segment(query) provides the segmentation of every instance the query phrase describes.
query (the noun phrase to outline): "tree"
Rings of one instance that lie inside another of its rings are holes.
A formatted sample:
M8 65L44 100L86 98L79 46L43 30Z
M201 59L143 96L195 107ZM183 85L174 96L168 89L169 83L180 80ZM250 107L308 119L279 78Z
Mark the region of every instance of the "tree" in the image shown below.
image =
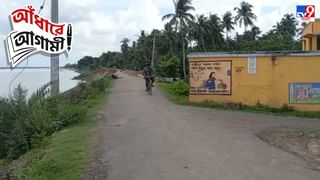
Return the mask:
M208 32L210 28L210 24L208 22L208 18L203 15L199 15L201 16L197 16L197 21L194 23L192 23L191 30L192 34L196 40L199 47L201 47L202 51L206 52L205 38L207 34L208 36Z
M288 33L290 36L295 37L298 31L297 26L298 25L295 16L292 14L285 14L283 18L281 19L280 23L276 23L278 24L274 27L276 28L275 30L280 33Z
M298 34L300 37L307 26L308 24L306 22L302 22L299 28L298 29L297 35Z
M208 39L211 44L212 44L212 48L215 50L223 48L222 47L223 41L223 26L221 20L217 14L210 14L208 24L209 22L210 30L208 35Z
M173 1L175 8L175 12L173 13L168 14L164 16L163 16L162 20L170 19L169 20L169 24L176 27L174 28L179 31L181 36L182 48L182 55L183 73L184 79L186 80L187 75L186 71L185 49L185 34L184 30L188 27L188 24L194 20L194 16L188 12L194 10L195 10L193 6L191 6L191 0L173 0Z
M256 26L253 26L251 29L251 33L250 31L252 40L256 40L258 36L261 32L260 28Z
M170 54L165 56L164 56L160 63L159 64L158 68L158 72L161 77L172 78L176 78L178 74L179 64L179 58L176 56L174 56Z
M121 62L125 62L126 65L128 62L129 45L130 40L128 38L125 38L119 42L122 43L121 46L121 50L123 54L123 61Z
M247 27L253 25L253 20L256 20L257 18L257 17L252 11L253 6L250 4L244 1L243 0L240 4L240 7L235 7L234 10L236 11L237 15L235 17L235 22L239 24L240 28L243 23L245 29L245 33L247 31Z
M171 54L174 54L174 49L173 44L176 44L177 43L175 39L177 38L176 34L173 30L172 26L168 23L166 23L164 28L163 33L165 41L167 41L169 45L169 47Z
M86 56L82 58L78 61L78 68L81 69L87 69L91 68L90 69L94 68L97 64L96 61L97 63L97 58L89 56Z
M233 14L229 11L225 13L222 18L223 29L225 29L226 33L226 40L228 40L228 32L231 32L229 31L234 30L234 26L232 26L236 23L233 20L232 15Z

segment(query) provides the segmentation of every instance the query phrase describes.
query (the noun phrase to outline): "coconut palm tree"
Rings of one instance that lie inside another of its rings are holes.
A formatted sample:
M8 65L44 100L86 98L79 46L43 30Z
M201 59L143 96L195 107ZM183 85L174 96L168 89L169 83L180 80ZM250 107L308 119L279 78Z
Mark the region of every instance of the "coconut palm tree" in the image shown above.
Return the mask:
M189 12L196 9L192 6L191 5L192 0L173 0L175 11L174 13L170 13L164 16L163 16L162 20L170 19L169 20L169 24L170 24L175 27L175 30L179 32L181 36L182 48L182 54L183 74L185 80L187 76L186 72L185 51L185 30L187 26L188 28L188 24L194 20L194 16Z
M306 22L303 22L300 24L300 28L299 26L297 34L300 36L304 33L303 32L308 25Z
M209 17L208 24L209 22L210 30L208 36L210 39L213 49L217 50L222 45L223 41L223 26L220 17L216 14L210 14Z
M252 40L256 40L258 36L261 32L260 28L256 26L252 26L251 31Z
M228 40L228 32L231 32L229 31L234 30L234 26L232 26L236 23L233 20L232 13L229 11L225 13L222 18L223 28L225 29L226 33L226 40Z
M208 22L208 18L203 15L199 15L201 16L197 16L197 19L195 23L192 23L192 25L191 29L192 33L191 33L194 38L197 42L198 46L201 47L202 51L206 51L205 38L208 34L208 32L210 28L210 26Z
M169 45L169 47L171 54L174 54L174 50L173 45L176 41L175 38L176 38L176 34L173 30L172 26L168 23L166 24L165 24L163 32L164 38L168 43Z
M252 11L253 6L250 4L244 1L243 0L240 4L240 7L235 7L234 10L236 11L237 15L235 17L235 22L237 22L241 28L242 23L244 26L246 32L247 28L247 27L253 25L253 20L256 20L257 18L257 17Z

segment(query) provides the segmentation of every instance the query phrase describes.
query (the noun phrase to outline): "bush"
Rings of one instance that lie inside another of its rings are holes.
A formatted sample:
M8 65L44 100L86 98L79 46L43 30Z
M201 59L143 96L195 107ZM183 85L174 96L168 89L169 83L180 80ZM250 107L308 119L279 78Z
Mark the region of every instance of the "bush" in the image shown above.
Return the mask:
M170 94L176 95L179 96L188 96L189 94L189 84L185 82L181 81L173 83L172 84L171 82L168 88Z
M15 89L12 97L6 98L0 98L0 158L15 159L27 151L35 145L39 145L44 138L61 129L84 120L87 114L86 109L82 107L80 102L84 101L91 95L95 95L100 92L103 92L108 85L110 79L104 78L91 83L79 84L80 90L74 94L72 93L68 96L62 95L51 97L49 89L50 84L45 85L34 93L28 98L27 95L27 90L20 85Z

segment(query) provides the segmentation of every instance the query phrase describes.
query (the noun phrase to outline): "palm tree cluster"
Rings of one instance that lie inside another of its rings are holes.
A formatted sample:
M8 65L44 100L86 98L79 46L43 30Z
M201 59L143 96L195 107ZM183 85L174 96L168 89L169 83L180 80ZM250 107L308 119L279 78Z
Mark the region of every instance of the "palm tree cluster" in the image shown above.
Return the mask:
M124 38L121 42L121 52L112 52L104 53L99 57L85 57L79 61L78 67L86 67L95 68L101 66L115 66L122 68L139 70L150 63L153 56L155 66L159 65L161 61L165 61L165 56L169 59L176 57L180 58L179 67L179 74L186 79L188 71L186 64L186 56L189 52L228 51L287 50L296 50L300 49L300 43L297 37L301 32L293 14L285 14L281 20L269 31L262 35L260 28L255 25L257 18L253 11L253 6L247 2L243 1L240 5L232 10L227 11L222 16L212 13L208 15L201 14L195 15L195 9L192 5L192 0L173 0L174 11L163 16L162 20L166 23L163 30L154 29L150 34L145 31L141 31L137 40L133 41L131 46L129 45L130 39ZM237 24L240 28L244 27L244 32L241 34L234 32ZM153 44L155 41L156 46L153 55Z

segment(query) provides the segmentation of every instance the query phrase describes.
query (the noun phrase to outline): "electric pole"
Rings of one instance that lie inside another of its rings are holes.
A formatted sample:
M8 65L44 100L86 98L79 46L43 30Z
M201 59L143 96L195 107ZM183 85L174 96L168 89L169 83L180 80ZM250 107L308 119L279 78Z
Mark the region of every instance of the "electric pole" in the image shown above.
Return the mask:
M151 67L154 68L154 62L155 48L155 44L156 38L155 40L155 35L154 33L153 42L153 47L152 54Z
M59 94L59 58L59 54L52 54L51 57L51 93L52 95L56 95ZM59 19L58 0L51 0L51 19L53 23L58 23L59 21Z

